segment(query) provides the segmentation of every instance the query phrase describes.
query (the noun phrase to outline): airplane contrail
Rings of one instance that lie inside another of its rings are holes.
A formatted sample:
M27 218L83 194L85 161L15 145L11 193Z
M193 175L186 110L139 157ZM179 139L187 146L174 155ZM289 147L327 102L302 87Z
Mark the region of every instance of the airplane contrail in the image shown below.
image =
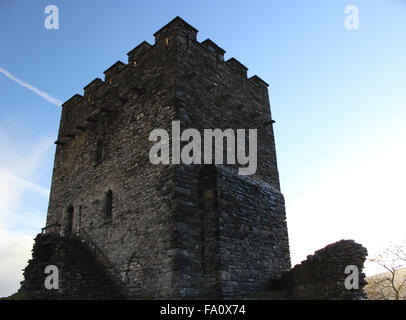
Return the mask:
M62 106L62 101L58 99L53 97L47 93L42 91L35 87L17 78L7 71L1 68L0 69L0 73L2 73L8 78L16 82L23 87L27 88L43 98L49 102L58 106Z

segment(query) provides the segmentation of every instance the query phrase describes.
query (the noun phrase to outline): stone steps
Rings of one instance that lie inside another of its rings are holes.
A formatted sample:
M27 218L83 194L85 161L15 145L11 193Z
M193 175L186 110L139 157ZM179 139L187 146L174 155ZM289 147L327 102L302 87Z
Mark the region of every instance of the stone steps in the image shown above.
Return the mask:
M52 235L43 235L41 234L36 237L33 250L33 258L29 261L24 273L24 279L20 290L25 298L32 299L123 299L126 297L120 291L118 287L107 273L103 265L97 261L91 250L83 243L79 239L71 238L63 238ZM47 276L44 272L46 265L54 265L58 267L59 273L59 290L47 290L44 286L44 281Z

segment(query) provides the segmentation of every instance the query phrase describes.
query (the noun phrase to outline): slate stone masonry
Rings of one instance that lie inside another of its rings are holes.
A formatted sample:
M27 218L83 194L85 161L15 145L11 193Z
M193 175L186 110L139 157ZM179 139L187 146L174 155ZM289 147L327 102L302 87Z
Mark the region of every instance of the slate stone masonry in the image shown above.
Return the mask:
M155 33L155 44L143 42L128 53L128 64L118 61L105 71L105 80L97 78L84 87L84 95L76 95L64 103L58 136L47 221L47 232L66 237L71 234L96 243L114 267L109 271L119 278L130 296L142 295L157 298L196 298L203 297L236 298L263 289L270 280L290 268L289 246L283 196L280 192L272 120L266 83L257 76L247 77L247 68L234 58L224 61L225 51L209 39L199 43L196 38L197 30L178 17ZM148 136L153 129L161 128L171 132L171 125L174 120L180 121L181 129L194 128L201 132L205 129L258 129L258 170L252 177L242 177L237 174L238 165L188 165L182 164L154 165L149 162L149 151L152 145Z

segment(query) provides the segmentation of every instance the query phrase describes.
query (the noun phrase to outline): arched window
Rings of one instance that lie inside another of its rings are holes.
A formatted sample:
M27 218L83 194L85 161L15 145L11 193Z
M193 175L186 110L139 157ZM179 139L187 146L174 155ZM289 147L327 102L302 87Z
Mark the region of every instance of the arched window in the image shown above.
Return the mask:
M111 217L112 215L112 208L113 194L111 190L108 190L106 193L106 202L105 213L106 217Z

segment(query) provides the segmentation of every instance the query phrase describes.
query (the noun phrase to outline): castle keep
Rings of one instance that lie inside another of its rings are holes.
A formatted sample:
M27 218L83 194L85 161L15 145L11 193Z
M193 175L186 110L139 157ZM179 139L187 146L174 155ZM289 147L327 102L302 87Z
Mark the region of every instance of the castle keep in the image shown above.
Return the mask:
M255 76L247 78L247 68L234 58L224 60L225 51L209 39L198 43L196 29L178 17L153 34L156 42L152 45L144 41L128 53L128 64L118 61L105 71L105 80L97 78L85 86L83 96L77 94L63 104L54 165L51 191L45 233L66 237L77 237L90 247L96 247L103 256L106 267L130 296L142 295L157 298L197 298L201 297L236 298L265 289L273 278L290 269L289 245L283 196L280 191L275 149L273 128L266 82ZM180 121L181 129L194 128L201 132L205 129L257 129L258 165L256 173L250 176L238 175L237 165L151 164L149 154L152 143L148 138L152 130L160 128L171 132L172 121Z

